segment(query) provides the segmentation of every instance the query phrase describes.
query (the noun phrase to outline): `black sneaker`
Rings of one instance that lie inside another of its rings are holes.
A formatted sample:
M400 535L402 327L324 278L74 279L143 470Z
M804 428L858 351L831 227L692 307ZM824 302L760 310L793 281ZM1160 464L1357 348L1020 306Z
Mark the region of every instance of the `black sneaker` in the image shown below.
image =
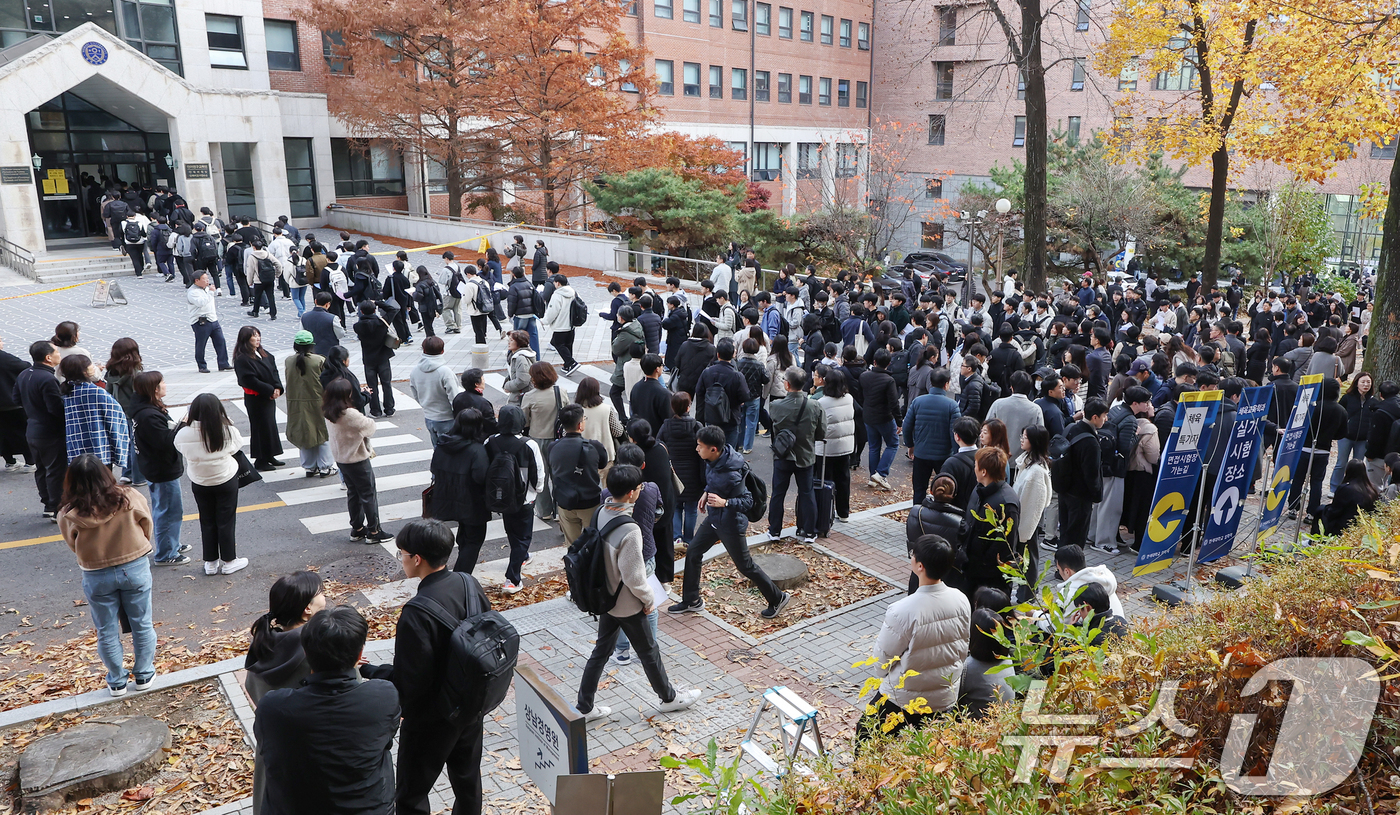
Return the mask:
M1040 545L1042 550L1051 553L1056 552L1059 547L1059 539L1042 539Z
M58 512L55 510L43 510L41 517L44 519L56 522Z
M667 608L668 614L678 615L688 613L696 613L700 611L704 608L704 602L702 597L691 603L688 604L683 601Z
M766 619L774 619L783 611L790 602L791 597L790 593L784 592L782 596L776 604L765 609L759 612L760 616Z
M368 533L367 538L367 542L374 543L381 543L394 540L395 536L392 534L382 530Z
M1096 550L1111 555L1117 555L1122 553L1123 549L1115 544L1101 544L1095 543L1090 546Z
M352 529L350 533L350 542L359 543L366 541L367 532L363 529Z

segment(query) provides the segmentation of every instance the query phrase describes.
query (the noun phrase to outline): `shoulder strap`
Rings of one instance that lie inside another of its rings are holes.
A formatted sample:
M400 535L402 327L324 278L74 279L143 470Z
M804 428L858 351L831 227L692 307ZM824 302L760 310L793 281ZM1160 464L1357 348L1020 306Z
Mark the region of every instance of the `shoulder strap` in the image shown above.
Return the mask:
M562 409L561 392L560 387L557 385L553 387L556 404L556 413Z
M415 605L434 619L446 626L450 631L455 630L461 621L453 619L451 614L439 603L431 598L418 594L405 605ZM470 601L470 592L467 597Z

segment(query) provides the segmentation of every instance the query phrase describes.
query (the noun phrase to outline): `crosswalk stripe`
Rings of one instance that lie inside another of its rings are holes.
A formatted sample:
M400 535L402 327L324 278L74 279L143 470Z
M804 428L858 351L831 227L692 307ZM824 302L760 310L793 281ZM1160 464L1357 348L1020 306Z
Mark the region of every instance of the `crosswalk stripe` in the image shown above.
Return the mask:
M228 402L241 412L247 415L247 410L243 399L233 398ZM277 407L275 412L276 414L276 420L278 424L286 424L287 420L287 415L281 407Z
M349 530L350 526L347 512L343 509L338 512L300 518L301 523L312 534L322 534ZM379 508L381 524L421 518L422 503L420 499L389 504L381 504ZM505 536L503 522L498 519L487 523L486 540L495 540ZM534 521L534 532L545 531L553 527L537 517Z
M499 373L487 373L483 375L483 385L492 389L500 393L505 394L504 385L507 380L505 376ZM577 390L577 383L566 378L560 378L557 383L563 393L573 395Z
M397 429L397 427L393 422L379 421L376 424L377 429ZM288 439L284 432L278 436L284 447L294 446ZM249 438L245 438L242 446L247 447L251 441ZM374 440L375 445L379 443L379 439ZM399 438L396 436L384 437L387 438Z
M433 453L433 449L423 449L376 456L372 462L377 471L380 468L400 464L431 460ZM264 481L271 482L291 481L297 479L306 478L305 471L298 466L293 466L275 471L263 473Z
M607 371L590 364L580 365L580 367L576 373L586 376L590 376L594 378L604 385L610 382L612 375L612 371Z
M290 506L313 503L321 501L342 499L345 494L338 479L329 484L277 493L278 498ZM420 471L380 477L376 477L376 490L380 493L395 489L426 486L431 480L431 474L425 469Z

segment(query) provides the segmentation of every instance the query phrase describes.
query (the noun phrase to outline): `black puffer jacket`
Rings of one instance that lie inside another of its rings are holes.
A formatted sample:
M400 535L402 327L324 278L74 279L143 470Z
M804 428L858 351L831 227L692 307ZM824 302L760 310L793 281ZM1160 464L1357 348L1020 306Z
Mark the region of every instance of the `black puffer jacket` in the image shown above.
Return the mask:
M715 345L709 341L692 337L683 344L677 354L675 365L677 370L673 390L686 392L695 395L697 382L704 371L716 357Z
M643 330L647 353L658 354L660 348L662 328L662 318L653 311L643 310L638 314L637 319Z
M953 550L954 556L953 570L942 581L955 588L966 591L967 585L963 571L966 565L965 545L969 527L964 512L955 505L937 501L932 494L928 494L921 505L913 508L909 514L906 526L908 546L911 552L914 541L926 534L935 534L945 539Z
M532 284L524 278L515 278L509 285L506 297L507 303L507 314L512 317L523 317L540 316L535 310L535 299L537 292Z
M166 411L138 397L134 403L131 418L134 424L133 440L135 444L137 459L141 472L149 481L159 483L177 480L184 474L184 461L174 444L175 431L171 427L171 417Z
M433 481L430 509L431 517L439 520L483 524L490 520L491 514L486 505L484 487L488 462L484 446L479 440L470 442L452 434L439 438L438 446L434 449L430 469Z
M1363 398L1356 388L1352 387L1338 402L1346 410L1348 418L1347 429L1344 437L1354 441L1367 439L1369 434L1371 414L1370 409L1375 399L1374 389Z
M1018 556L1017 547L1013 547L1019 525L1020 506L1017 494L1005 481L975 487L968 506L969 527L966 539L966 564L964 571L970 593L982 586L993 586L1010 593L1009 579L998 569L1000 564L1012 562Z
M669 454L671 467L684 486L678 500L679 505L698 502L704 491L705 483L705 463L696 450L696 435L702 426L691 416L673 416L664 422L657 437Z

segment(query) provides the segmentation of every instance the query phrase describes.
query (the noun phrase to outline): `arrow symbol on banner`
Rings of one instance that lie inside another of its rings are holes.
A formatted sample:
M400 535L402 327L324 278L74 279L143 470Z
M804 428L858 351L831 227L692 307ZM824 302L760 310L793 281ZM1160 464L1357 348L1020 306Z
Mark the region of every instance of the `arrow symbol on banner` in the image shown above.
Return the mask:
M1239 487L1231 486L1218 497L1212 509L1212 520L1218 525L1222 525L1231 520L1239 504Z

